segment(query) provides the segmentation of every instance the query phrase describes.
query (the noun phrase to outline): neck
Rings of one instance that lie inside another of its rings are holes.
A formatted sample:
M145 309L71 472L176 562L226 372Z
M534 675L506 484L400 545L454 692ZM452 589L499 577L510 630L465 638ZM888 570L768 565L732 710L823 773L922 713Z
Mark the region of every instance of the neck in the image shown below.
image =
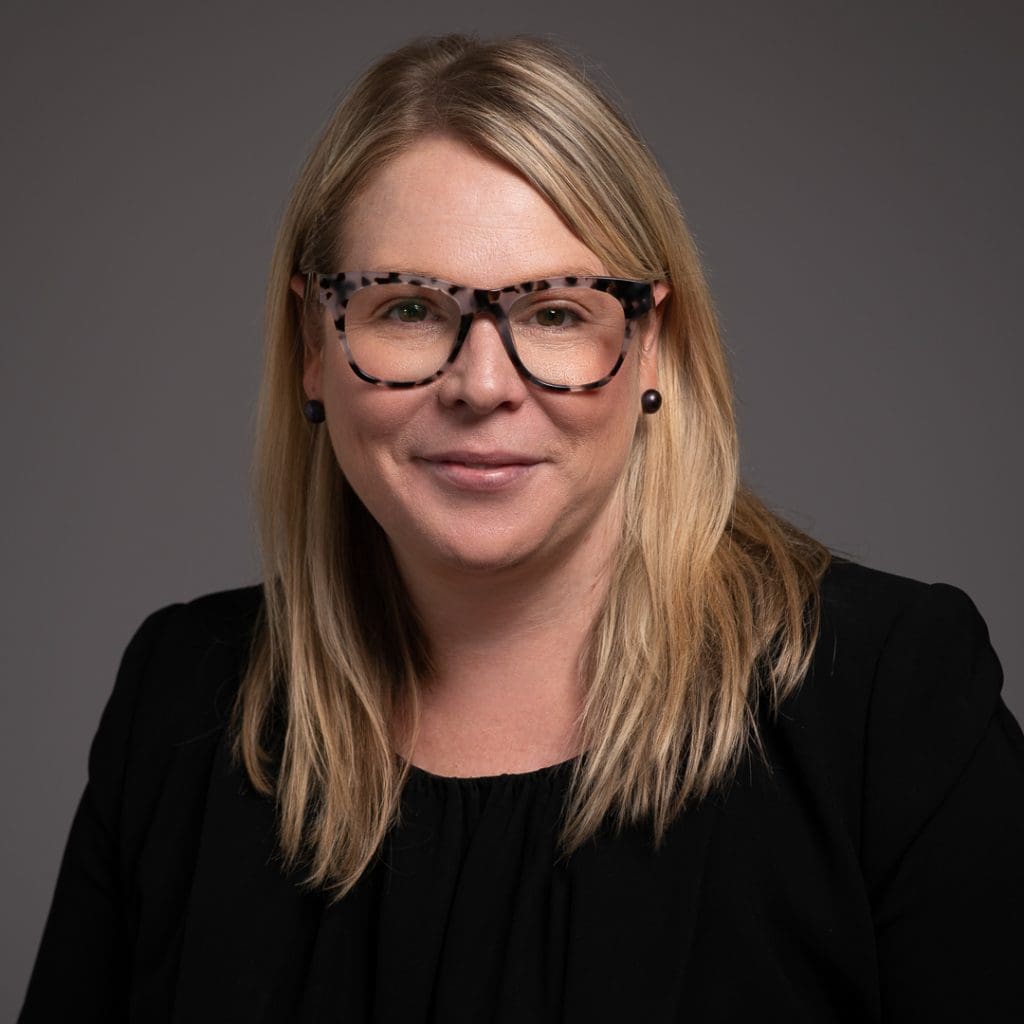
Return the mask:
M407 744L402 752L417 764L459 774L496 766L497 771L524 770L570 758L579 752L576 726L584 695L579 674L579 659L607 590L609 559L619 533L617 516L607 516L562 558L546 560L542 568L527 563L485 573L401 564L402 574L425 631L433 657L434 673L421 690L422 725L415 752Z

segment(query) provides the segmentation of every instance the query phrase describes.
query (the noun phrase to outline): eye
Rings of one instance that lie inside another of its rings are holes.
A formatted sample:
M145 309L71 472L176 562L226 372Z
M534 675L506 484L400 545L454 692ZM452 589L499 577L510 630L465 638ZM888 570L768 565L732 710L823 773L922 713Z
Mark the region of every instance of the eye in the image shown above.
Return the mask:
M535 311L533 315L538 326L545 327L563 327L578 319L570 310L559 307L545 307Z
M419 323L425 321L430 315L430 310L425 303L410 299L394 303L385 312L385 317L396 319L402 322L411 323Z

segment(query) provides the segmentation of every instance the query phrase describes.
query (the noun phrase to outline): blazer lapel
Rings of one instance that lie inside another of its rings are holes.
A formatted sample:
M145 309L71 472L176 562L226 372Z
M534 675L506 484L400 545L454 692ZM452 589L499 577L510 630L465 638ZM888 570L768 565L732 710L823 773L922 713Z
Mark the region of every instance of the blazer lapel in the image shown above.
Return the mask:
M275 849L275 819L273 802L254 793L241 770L233 766L226 732L219 741L211 775L195 874L187 911L173 1020L185 1024L202 1020L276 1022L293 1019L301 1002L303 987L323 903L321 896L304 892L281 869Z

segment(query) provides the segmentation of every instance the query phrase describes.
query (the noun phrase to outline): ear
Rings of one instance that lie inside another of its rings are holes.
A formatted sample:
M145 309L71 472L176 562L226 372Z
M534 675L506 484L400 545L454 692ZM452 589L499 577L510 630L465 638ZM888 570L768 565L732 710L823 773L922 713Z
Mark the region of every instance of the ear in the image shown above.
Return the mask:
M289 287L297 299L302 324L303 346L303 387L307 398L322 400L322 355L323 347L313 324L308 323L302 314L304 309L307 280L306 276L296 272L291 278Z
M662 325L664 308L663 303L672 290L665 281L656 281L653 286L653 305L647 316L640 342L640 379L641 389L656 388L658 379L657 366L657 347Z

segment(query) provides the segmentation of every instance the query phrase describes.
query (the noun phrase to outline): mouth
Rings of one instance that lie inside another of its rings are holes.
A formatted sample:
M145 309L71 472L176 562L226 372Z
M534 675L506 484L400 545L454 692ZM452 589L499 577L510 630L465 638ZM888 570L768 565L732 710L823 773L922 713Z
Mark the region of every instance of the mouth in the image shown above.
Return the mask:
M449 464L460 465L475 469L489 469L505 466L528 466L537 464L543 460L524 453L501 450L479 451L451 450L420 456L425 461L436 464Z
M474 451L462 450L446 450L419 456L417 459L437 481L444 486L466 491L491 492L503 490L523 481L533 474L544 460L522 452L502 450Z

